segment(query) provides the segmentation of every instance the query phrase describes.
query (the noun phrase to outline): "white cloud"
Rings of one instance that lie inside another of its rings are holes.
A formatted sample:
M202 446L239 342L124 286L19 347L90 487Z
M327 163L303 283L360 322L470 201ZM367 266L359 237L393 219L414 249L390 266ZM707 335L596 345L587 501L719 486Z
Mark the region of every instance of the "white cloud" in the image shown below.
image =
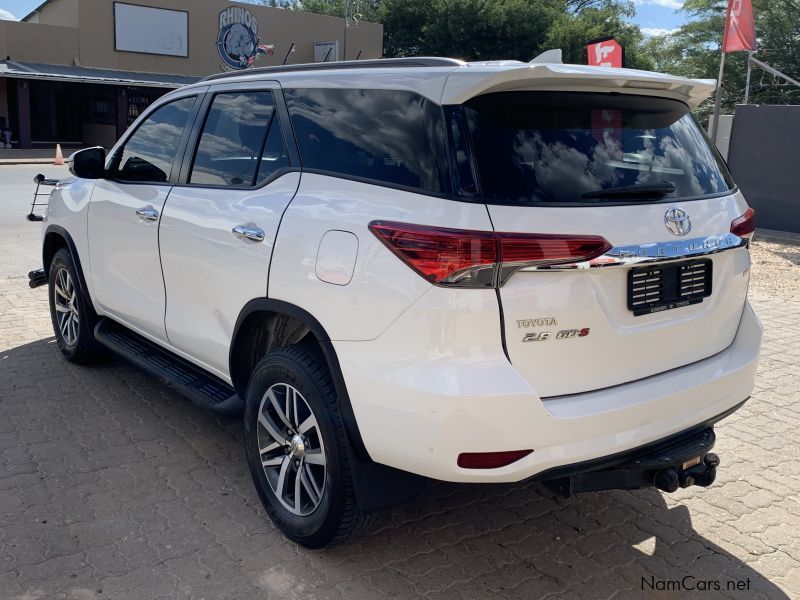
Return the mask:
M653 5L665 7L670 8L674 10L678 10L682 8L684 3L682 0L633 0L635 4L649 5Z
M645 37L649 37L665 35L669 35L675 33L679 28L670 29L654 27L640 27L641 30Z
M10 11L0 8L0 20L17 20L16 18Z

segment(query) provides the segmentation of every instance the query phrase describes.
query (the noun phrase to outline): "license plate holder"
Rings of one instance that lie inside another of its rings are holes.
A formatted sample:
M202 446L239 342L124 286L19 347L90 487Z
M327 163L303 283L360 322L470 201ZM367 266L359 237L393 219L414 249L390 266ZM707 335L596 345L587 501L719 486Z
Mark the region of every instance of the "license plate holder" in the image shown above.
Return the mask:
M646 315L699 303L712 294L713 262L710 258L674 263L658 263L648 266L632 268L628 273L628 289L627 298L629 310L636 316Z

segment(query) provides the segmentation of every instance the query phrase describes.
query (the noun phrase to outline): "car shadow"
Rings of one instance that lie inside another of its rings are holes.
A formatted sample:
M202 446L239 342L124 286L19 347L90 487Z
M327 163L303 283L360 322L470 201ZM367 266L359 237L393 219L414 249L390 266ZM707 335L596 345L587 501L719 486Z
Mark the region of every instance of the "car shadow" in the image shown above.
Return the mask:
M214 559L217 576L193 580L193 594L215 596L211 585L240 579L266 591L300 590L303 597L361 597L365 598L434 596L462 598L610 597L614 595L658 598L684 595L789 598L780 588L746 562L760 558L731 541L731 536L747 537L725 523L734 519L712 501L725 490L697 489L672 498L651 490L592 493L564 499L555 496L540 484L468 485L431 482L416 500L383 513L369 533L346 544L315 552L286 541L269 523L253 489L244 456L240 421L203 412L162 384L116 358L89 368L67 364L50 338L0 352L0 449L15 449L0 455L5 503L3 522L29 523L31 513L51 514L51 528L36 531L45 552L58 547L67 528L87 557L101 531L75 529L75 523L103 520L113 530L115 521L134 521L147 545L123 538L114 542L117 553L137 555L135 563L155 570L175 551L175 543L158 545L165 526L155 515L167 515L170 526L181 528L181 557L196 556L201 564ZM0 534L5 545L26 534L18 528ZM4 558L4 570L21 566ZM171 571L173 579L194 576ZM736 556L718 544L738 549ZM97 568L86 578L99 577Z

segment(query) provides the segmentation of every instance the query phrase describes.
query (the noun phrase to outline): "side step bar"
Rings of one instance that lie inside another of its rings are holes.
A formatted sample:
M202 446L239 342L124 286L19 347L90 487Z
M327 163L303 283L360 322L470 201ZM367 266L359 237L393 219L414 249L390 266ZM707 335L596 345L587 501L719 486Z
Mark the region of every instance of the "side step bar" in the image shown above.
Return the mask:
M243 401L228 384L121 325L107 318L101 318L97 324L94 332L96 341L157 378L189 399L199 407L216 413L231 416L240 415L243 410Z

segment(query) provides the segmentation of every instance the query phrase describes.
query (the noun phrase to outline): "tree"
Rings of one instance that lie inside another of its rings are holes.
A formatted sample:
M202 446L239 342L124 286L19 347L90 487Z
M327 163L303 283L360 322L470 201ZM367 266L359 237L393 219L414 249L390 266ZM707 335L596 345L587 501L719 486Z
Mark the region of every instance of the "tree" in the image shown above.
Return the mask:
M402 56L441 55L473 60L513 59L527 61L548 48L563 48L566 61L586 63L585 42L600 36L612 35L625 45L628 66L647 68L653 65L651 59L639 51L643 39L638 27L625 21L633 15L633 4L612 0L430 0L422 2L410 2L406 0L349 0L350 16L357 11L364 19L384 24L384 50L387 57ZM341 17L345 15L346 0L286 0L285 6L294 10L302 10Z
M689 77L717 79L727 3L723 0L686 0L683 9L691 19L674 34L654 37L644 43L643 51L652 62L656 70ZM800 0L753 0L758 45L757 58L795 79L800 79L800 23L796 17L800 12ZM735 104L743 101L748 57L746 52L727 53L722 88L723 112L732 112ZM751 84L751 103L781 103L800 102L800 88L793 86L778 86L773 83L773 77L754 68ZM700 118L707 117L714 104L709 100L698 111Z
M273 6L278 6L292 10L296 10L344 18L347 11L348 17L371 22L381 22L382 16L382 0L261 0L262 3L269 3Z
M625 47L625 66L642 69L652 69L654 65L649 55L642 52L644 38L638 26L630 22L635 13L632 4L610 1L596 2L574 0L567 3L567 11L559 15L549 29L545 45L548 47L561 48L563 52L564 62L583 64L587 64L586 42L599 37L612 36Z
M529 61L544 47L549 27L558 16L559 8L563 6L560 1L530 2L526 0L430 0L426 2L408 2L404 0L384 0L385 51L387 56L432 55L451 56L468 60L514 59Z

